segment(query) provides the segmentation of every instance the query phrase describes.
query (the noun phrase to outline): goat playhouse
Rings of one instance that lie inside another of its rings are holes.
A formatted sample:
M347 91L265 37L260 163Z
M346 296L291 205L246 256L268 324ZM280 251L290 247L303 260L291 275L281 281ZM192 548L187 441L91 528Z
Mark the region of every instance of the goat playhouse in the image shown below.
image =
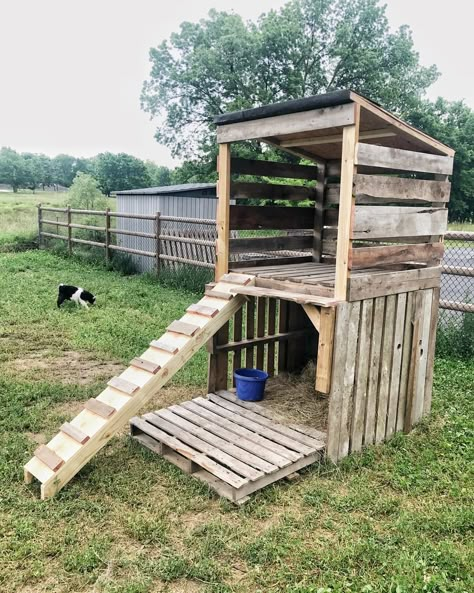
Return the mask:
M207 286L203 298L194 305L157 340L118 377L112 378L103 392L86 403L83 410L46 445L40 446L25 467L25 481L40 480L42 498L54 495L87 463L130 418L132 436L236 503L246 500L249 494L326 456L335 462L366 445L389 440L397 430L408 432L430 411L443 237L446 229L453 150L407 124L353 91L341 91L223 115L216 119L219 148L216 282ZM309 426L306 422L278 422L269 406L239 401L231 389L230 369L255 366L271 375L299 372L310 359L315 363L314 406L323 395L327 403L327 427ZM134 416L161 387L206 343L209 350L208 395L139 417ZM230 158L232 143L256 139L308 160L311 166ZM310 247L310 255L235 262L234 253L304 249ZM302 207L240 205L247 198L311 203ZM255 183L242 180L239 175L285 178L288 184ZM289 229L311 231L294 237L282 233ZM240 230L255 230L254 237L239 237Z

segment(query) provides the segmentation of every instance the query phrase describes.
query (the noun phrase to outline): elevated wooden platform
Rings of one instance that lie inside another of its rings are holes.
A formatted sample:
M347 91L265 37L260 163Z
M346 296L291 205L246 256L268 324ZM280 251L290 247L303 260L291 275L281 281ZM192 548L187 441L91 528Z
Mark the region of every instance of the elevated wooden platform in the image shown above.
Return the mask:
M133 438L190 474L206 483L220 495L238 504L248 501L248 495L321 459L325 449L326 433L303 426L288 426L275 421L268 409L256 404L239 401L233 393L226 391L208 394L207 399L201 397L131 419L130 424Z
M334 292L336 272L336 266L331 264L308 262L279 265L271 265L271 259L268 264L249 267L238 267L237 272L255 276L255 283L246 294L250 294L257 289L275 290L310 295L304 302L324 306L330 306L334 304ZM367 268L352 270L348 279L348 300L353 301L435 287L439 285L440 273L440 267L414 267L408 270L406 266L393 266L389 268ZM283 294L270 294L267 290L267 296L278 296L285 298ZM311 297L323 297L318 300Z

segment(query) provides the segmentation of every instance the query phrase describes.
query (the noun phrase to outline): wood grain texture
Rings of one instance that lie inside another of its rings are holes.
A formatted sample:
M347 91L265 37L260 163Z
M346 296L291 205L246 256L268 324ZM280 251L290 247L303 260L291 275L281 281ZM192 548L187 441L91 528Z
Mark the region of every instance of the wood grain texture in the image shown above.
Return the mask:
M354 301L386 295L395 294L439 286L440 278L440 267L430 267L430 268L399 271L394 271L376 274L362 274L351 277L349 289L349 300Z
M219 144L218 165L218 201L216 221L217 231L216 256L215 279L219 280L221 276L228 271L229 253L230 219L230 194L231 172L230 166L231 152L230 144Z
M440 294L440 288L434 288L432 292L433 294L431 308L431 323L429 332L427 359L427 367L425 385L425 389L423 409L423 415L429 414L431 410L432 395L434 364L434 360L436 345L436 336L438 321Z
M359 206L355 206L355 219L351 238L361 240L384 239L392 237L411 237L431 235L443 235L447 230L447 208L388 206Z
M316 200L315 188L300 186L277 184L246 182L232 182L230 189L230 197L235 200L246 199L279 200L299 201L308 200Z
M369 371L366 408L364 445L369 445L375 442L377 410L377 401L379 385L380 365L382 350L383 330L384 324L385 300L384 296L374 299L373 328L371 339L371 343L369 363Z
M356 174L354 177L354 193L357 199L365 196L375 198L396 200L401 202L413 200L427 202L449 202L451 186L450 181L425 180L400 178L388 176Z
M233 174L243 174L257 176L284 178L290 178L312 180L317 176L318 167L312 166L270 161L245 159L235 157L231 159L231 169Z
M230 208L230 230L249 230L266 229L279 230L302 229L312 229L314 222L314 208L304 207L295 208L278 206L238 206L232 205Z
M274 116L260 119L217 126L217 139L218 143L257 139L322 129L349 125L354 122L354 104L346 104L340 106L317 109L285 115Z
M267 251L294 250L299 251L312 248L313 243L313 237L309 236L276 236L274 237L235 238L229 240L230 250L231 253L243 253Z
M438 265L444 253L444 245L438 241L437 243L415 244L404 244L362 247L353 247L349 264L350 269L357 269L378 266L382 266L386 264L403 263L407 262L426 263L429 265Z
M167 352L174 355L175 354L179 351L179 347L175 344L170 343L163 340L153 340L150 344L151 347Z
M89 440L90 436L71 424L67 422L60 427L60 431L62 432L77 442L82 445Z
M54 472L55 472L66 462L60 457L52 450L48 447L46 445L42 444L35 450L34 454L37 458Z
M104 403L96 399L91 398L84 404L84 408L89 411L105 419L109 419L116 412L115 408Z
M153 374L155 374L159 371L161 367L160 365L145 359L139 357L135 357L130 363L130 367L131 366L144 370Z
M407 293L401 293L396 298L396 310L394 322L394 335L392 352L390 386L389 390L388 407L385 437L386 440L390 439L394 434L396 430L398 405L400 396L400 390L401 372L403 352L403 342L405 326L405 321L407 298Z
M396 295L389 295L386 299L383 338L382 342L381 363L377 408L377 413L375 437L375 443L380 443L384 441L387 421L388 403L392 365L393 344L394 336L394 326L396 307Z
M334 339L336 312L336 307L322 308L320 312L320 326L318 342L318 348L316 372L316 382L315 387L318 392L325 394L329 394L331 389L331 382L333 365L334 347Z
M400 379L399 397L397 414L396 429L397 432L404 430L407 394L409 377L409 372L411 365L412 341L413 322L415 299L416 292L408 292L407 296L404 331L402 349L403 349L401 366Z
M116 376L108 381L107 385L124 393L128 395L132 395L140 389L139 385L137 385L120 377Z
M356 149L356 164L360 165L408 171L451 175L453 167L453 157L429 154L362 143L358 142Z
M192 337L200 330L200 327L196 325L178 320L174 320L167 328L167 331L184 335Z

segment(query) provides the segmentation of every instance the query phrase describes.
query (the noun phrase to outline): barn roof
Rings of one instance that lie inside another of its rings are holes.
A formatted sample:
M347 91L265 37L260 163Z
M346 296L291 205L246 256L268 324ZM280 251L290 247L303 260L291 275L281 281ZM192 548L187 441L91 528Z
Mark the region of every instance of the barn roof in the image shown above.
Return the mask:
M188 184L172 185L156 187L120 191L116 192L116 196L125 195L134 195L138 196L149 195L171 195L178 194L184 197L185 194L191 197L215 197L216 183L190 183ZM207 190L214 190L214 192L210 192Z

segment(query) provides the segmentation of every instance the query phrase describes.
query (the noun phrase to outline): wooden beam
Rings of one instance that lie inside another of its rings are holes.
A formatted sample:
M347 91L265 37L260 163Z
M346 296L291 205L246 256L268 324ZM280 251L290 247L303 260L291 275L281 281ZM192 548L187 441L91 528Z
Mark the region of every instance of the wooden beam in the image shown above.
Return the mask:
M354 123L354 107L351 103L338 106L264 118L218 126L217 131L217 140L219 144L247 140L258 139L322 129L350 125Z
M269 229L275 230L304 229L312 229L314 222L314 207L297 207L297 208L277 206L230 206L230 229L235 230L246 230Z
M222 275L228 272L229 252L230 220L230 190L231 170L230 166L231 158L231 151L230 144L219 144L218 167L218 192L217 225L217 235L216 258L215 278L217 282Z
M231 183L230 195L231 199L250 199L273 200L289 200L293 201L316 200L316 195L315 188L300 186L267 183L240 182ZM316 173L316 166L314 168Z
M335 322L336 312L336 307L328 307L326 308L321 308L320 315L320 324L316 374L316 383L315 387L318 392L329 395L331 388L332 365L333 359Z
M304 304L303 307L307 315L314 326L319 333L320 330L321 316L320 312L316 306L307 304Z
M398 201L413 200L428 202L449 202L451 185L449 181L425 180L402 178L380 175L370 175L358 174L354 176L354 191L356 198L364 196L376 198L393 199Z
M342 149L340 198L338 226L336 262L335 293L335 297L340 300L347 300L347 295L349 268L349 260L350 250L352 249L351 240L353 221L353 214L355 207L355 202L353 196L353 177L356 172L355 161L355 152L358 139L359 127L360 109L355 109L355 124L344 128L343 133L344 138Z
M387 264L409 262L426 263L432 265L438 265L440 260L443 256L444 250L443 244L439 243L427 243L425 244L404 244L377 246L353 248L349 265L350 269L364 268Z
M313 231L313 260L320 263L322 254L322 237L323 233L324 205L325 184L326 168L324 165L319 165L317 176L316 196Z
M453 167L453 157L428 154L412 151L367 144L358 142L356 148L356 165L381 168L394 170L411 171L429 173L451 175Z
M343 134L337 134L335 135L330 135L284 141L281 144L282 147L305 146L321 145L331 143L342 143L343 139ZM364 139L374 139L397 136L393 130L381 129L380 130L376 130L360 132L359 137L360 140Z
M317 174L318 167L281 162L245 159L235 157L231 159L231 169L233 174L240 174L258 176L314 180Z
M248 253L264 251L270 251L293 250L299 251L311 248L313 244L313 237L309 235L305 236L283 236L265 237L243 238L230 239L229 245L231 253Z

